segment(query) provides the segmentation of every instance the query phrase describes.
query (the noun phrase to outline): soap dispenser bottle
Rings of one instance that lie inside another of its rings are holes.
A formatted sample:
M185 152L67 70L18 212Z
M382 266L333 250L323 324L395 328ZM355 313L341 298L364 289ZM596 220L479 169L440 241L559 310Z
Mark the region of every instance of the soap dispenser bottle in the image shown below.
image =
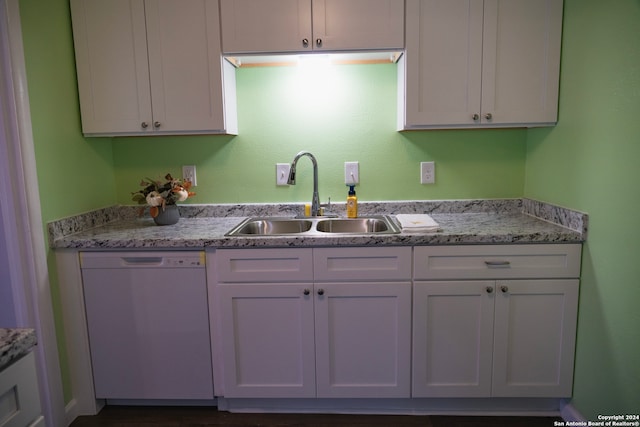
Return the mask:
M347 217L350 218L357 218L357 198L355 190L353 185L349 185L350 188L348 194L346 205Z

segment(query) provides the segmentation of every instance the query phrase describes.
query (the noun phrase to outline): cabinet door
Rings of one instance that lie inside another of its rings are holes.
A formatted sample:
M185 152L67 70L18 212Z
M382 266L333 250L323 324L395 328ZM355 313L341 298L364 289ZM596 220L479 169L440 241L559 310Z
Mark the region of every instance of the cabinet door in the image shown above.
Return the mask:
M311 8L311 0L220 0L222 47L224 53L281 52L290 52L311 51L312 47ZM306 39L307 43L302 42Z
M521 281L497 281L495 312L495 328L492 395L496 397L570 397L572 389L573 367L577 314L578 292L578 280L525 280Z
M315 397L315 370L313 297L311 284L264 284L219 284L219 292L222 327L222 354L223 360L225 397Z
M482 85L482 123L491 124L554 124L557 119L563 0L485 0ZM489 113L492 119L487 119Z
M88 134L97 133L126 133L143 131L142 122L149 124L146 130L151 131L152 115L145 25L144 4L142 0L71 0L71 5L78 84L83 132Z
M312 8L313 24L313 48L318 50L403 49L404 45L404 0L313 0Z
M317 373L317 396L322 398L339 397L410 397L410 370L411 282L382 283L341 283L315 284L316 369Z
M218 4L217 0L145 0L150 78L152 95L153 129L159 131L193 131L220 130L225 128L222 86Z
M494 314L495 283L491 281L453 281L443 282L414 282L413 305L413 360L412 397L489 397L491 392L491 373Z
M406 23L406 51L403 64L406 69L405 96L406 106L404 124L407 128L433 125L444 126L466 125L473 124L473 114L480 114L481 96L482 47L483 0L407 0Z

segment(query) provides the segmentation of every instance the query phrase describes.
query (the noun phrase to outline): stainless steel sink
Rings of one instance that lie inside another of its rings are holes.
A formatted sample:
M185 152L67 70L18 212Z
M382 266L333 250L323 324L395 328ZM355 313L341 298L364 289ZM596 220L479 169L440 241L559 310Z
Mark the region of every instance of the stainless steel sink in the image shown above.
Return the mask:
M310 220L287 218L248 218L226 234L230 236L257 235L279 235L303 233L310 230L313 224Z
M258 237L265 236L292 235L313 235L318 236L330 234L395 234L400 232L399 228L388 215L361 217L353 219L349 218L338 218L316 217L303 218L275 217L252 217L243 221L227 233L226 236Z
M366 218L342 219L332 219L320 220L316 225L316 230L320 232L327 233L379 233L388 232L390 229L390 223L384 218L377 218L370 217Z

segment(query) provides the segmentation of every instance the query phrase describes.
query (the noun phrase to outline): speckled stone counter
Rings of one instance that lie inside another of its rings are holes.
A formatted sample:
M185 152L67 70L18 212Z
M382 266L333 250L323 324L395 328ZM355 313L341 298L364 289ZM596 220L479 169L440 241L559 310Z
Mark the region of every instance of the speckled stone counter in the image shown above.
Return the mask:
M12 329L0 328L0 371L27 353L37 342L35 331L32 329Z
M286 247L351 245L356 246L383 245L418 245L524 243L576 243L586 240L587 214L527 199L500 199L491 200L417 201L385 202L359 202L360 216L384 214L427 213L440 225L440 230L426 233L410 232L388 235L323 234L256 237L225 237L226 233L248 216L297 216L304 210L304 204L186 205L180 206L181 218L177 225L157 227L149 216L137 217L137 207L116 206L49 223L50 247L57 249L105 250L114 249L167 249L223 247ZM344 216L343 204L332 204L332 212Z

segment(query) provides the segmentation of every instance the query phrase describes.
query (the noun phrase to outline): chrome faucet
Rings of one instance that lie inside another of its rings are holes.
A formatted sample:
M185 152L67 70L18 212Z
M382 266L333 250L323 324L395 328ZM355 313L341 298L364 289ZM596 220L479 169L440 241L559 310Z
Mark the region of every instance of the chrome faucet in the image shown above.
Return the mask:
M303 156L307 156L311 159L313 166L313 191L311 209L311 216L319 216L320 212L320 202L318 190L318 169L317 162L315 158L310 152L306 151L300 151L293 160L291 164L290 171L288 179L287 184L292 185L296 185L295 178L297 161Z

